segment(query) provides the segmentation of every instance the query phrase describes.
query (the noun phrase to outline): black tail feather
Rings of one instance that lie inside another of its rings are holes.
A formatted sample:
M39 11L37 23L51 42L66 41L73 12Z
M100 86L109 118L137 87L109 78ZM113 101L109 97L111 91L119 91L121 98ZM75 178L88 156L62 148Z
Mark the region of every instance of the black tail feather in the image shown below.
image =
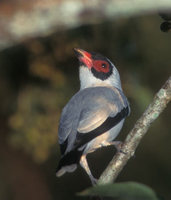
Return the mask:
M63 156L59 162L56 172L59 170L64 166L68 166L74 164L78 164L82 155L82 154L84 150L84 149L80 151L76 149L73 150L69 152L65 155Z

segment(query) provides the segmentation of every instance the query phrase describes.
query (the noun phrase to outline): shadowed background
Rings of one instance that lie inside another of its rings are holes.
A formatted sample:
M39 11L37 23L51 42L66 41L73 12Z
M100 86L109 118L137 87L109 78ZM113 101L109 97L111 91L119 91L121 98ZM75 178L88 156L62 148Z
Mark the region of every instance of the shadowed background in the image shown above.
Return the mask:
M63 30L45 37L38 37L25 40L21 43L0 52L0 161L0 199L10 200L45 199L82 199L79 197L75 197L75 193L87 188L90 184L87 175L79 166L78 170L71 174L67 174L60 178L55 178L55 169L60 158L59 146L57 142L57 135L58 123L61 111L63 107L75 92L79 91L78 62L73 51L74 46L80 48L90 51L98 52L108 57L115 65L119 70L124 91L129 100L132 111L130 117L128 117L118 139L123 140L136 121L148 105L155 94L169 76L171 66L171 33L164 33L160 31L160 26L162 19L157 14L128 18L121 18L104 22L99 24L89 25L83 25L74 29L68 30ZM116 181L135 181L146 184L151 187L164 199L170 199L171 177L170 143L171 139L170 111L170 105L164 112L155 122L150 128L147 134L137 149L135 157L130 160ZM112 146L108 148L104 148L88 156L88 159L94 175L98 177L107 165L116 151Z

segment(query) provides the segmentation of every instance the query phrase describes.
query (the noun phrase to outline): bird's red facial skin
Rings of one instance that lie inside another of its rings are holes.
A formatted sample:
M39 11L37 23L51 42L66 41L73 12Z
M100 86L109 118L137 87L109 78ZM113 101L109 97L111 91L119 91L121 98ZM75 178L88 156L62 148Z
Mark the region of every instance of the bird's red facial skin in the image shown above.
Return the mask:
M87 67L90 69L93 68L98 72L107 73L110 71L110 64L104 59L94 59L91 53L90 53L86 51L81 49L75 48L76 55L81 63L82 63Z
M90 69L91 69L92 65L92 55L88 52L81 49L76 48L74 49L76 53L79 53L77 56L80 62L81 62Z
M83 57L88 58L86 59L91 59L92 55L91 57L91 54L86 51L82 50L82 53Z
M94 60L93 63L93 67L94 67L96 71L106 73L110 72L109 71L109 63L103 60Z
M92 60L87 58L88 57L82 57L81 56L80 61L86 65L90 70L92 66Z

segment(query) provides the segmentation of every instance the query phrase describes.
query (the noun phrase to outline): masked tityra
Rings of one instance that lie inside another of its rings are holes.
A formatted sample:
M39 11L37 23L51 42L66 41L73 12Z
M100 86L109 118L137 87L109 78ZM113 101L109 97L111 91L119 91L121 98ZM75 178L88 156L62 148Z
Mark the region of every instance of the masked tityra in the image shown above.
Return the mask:
M78 57L80 65L80 69L79 73L80 77L80 89L70 100L64 108L61 115L58 134L61 153L61 158L56 173L57 178L67 172L73 172L79 163L85 169L91 180L92 184L96 184L96 179L92 175L86 159L86 155L94 151L98 148L105 146L118 144L118 141L113 141L119 133L123 125L125 118L129 115L130 111L129 104L122 90L119 73L112 62L107 58L97 53L92 53L79 49L74 49L77 57Z

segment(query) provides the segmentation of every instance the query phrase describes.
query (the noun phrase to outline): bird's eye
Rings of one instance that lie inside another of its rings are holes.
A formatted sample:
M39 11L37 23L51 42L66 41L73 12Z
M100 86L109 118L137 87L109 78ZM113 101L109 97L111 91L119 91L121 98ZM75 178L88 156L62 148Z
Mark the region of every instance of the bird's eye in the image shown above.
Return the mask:
M93 66L96 70L97 71L105 73L109 72L110 67L108 62L101 60L96 60L93 62Z
M106 68L106 64L104 62L102 65L102 68Z

